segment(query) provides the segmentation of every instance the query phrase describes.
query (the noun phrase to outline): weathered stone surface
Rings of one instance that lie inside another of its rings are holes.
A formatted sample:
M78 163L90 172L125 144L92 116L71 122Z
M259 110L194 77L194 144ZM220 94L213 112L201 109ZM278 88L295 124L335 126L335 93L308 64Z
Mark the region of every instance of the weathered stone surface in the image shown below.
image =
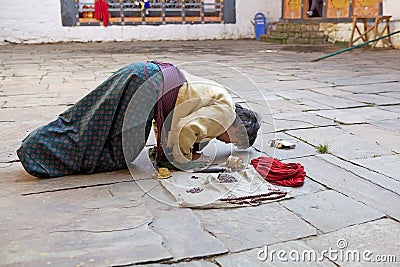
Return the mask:
M184 261L176 263L160 264L151 264L152 267L169 267L167 266L176 267L193 267L191 266L198 267L215 267L219 266L217 265L216 264L206 260L198 260L196 261L194 260L186 262ZM140 265L134 265L137 266L149 266L144 264L145 265L138 264Z
M342 129L351 134L376 143L377 144L387 148L396 153L400 153L400 134L392 131L387 130L371 125L365 124L367 125L346 125L341 127Z
M141 200L141 192L133 193L128 197L122 198L115 198L108 187L95 187L22 197L17 195L8 198L8 200L14 202L13 207L2 201L0 208L3 216L0 220L2 228L7 230L2 237L2 241L5 246L0 252L3 264L44 265L50 262L55 265L87 263L96 262L97 264L116 265L131 264L172 258L161 244L162 240L160 236L149 229L148 224L154 219Z
M310 128L322 126L332 126L335 124L332 120L321 117L315 114L310 113L306 112L300 113L278 113L273 115L274 126L276 131L289 130L295 129Z
M329 153L337 155L348 160L362 158L369 158L384 155L388 155L392 154L391 149L382 146L373 141L355 136L338 127L325 127L321 128L305 129L289 131L287 133L317 147L320 144L328 146Z
M383 118L390 119L394 119L398 117L396 113L375 108L371 107L364 107L360 108L347 109L333 110L325 110L313 111L311 112L327 118L338 121L345 124L360 123L379 121Z
M365 106L366 105L358 101L338 97L332 98L331 96L327 96L319 93L307 90L293 90L289 91L279 91L275 93L287 99L293 100L300 104L304 104L313 108L321 109L340 108L345 108Z
M376 125L382 128L387 129L394 132L400 133L400 119L398 118L394 119L392 119L377 121L372 122L371 124Z
M335 87L341 90L347 91L355 93L385 93L391 91L395 92L398 91L399 86L399 82L397 80L396 82L382 83L373 83L366 85L365 86L362 82L361 85L341 86ZM395 77L391 77L388 79L392 79ZM371 78L375 78L377 77L373 77Z
M206 229L223 242L228 249L232 252L236 252L241 250L248 249L309 236L316 234L316 230L312 227L293 214L289 212L277 203L271 203L254 207L250 207L231 209L223 209L195 210L195 214L199 217Z
M400 211L398 208L398 204L400 200L400 196L394 193L368 181L352 173L330 163L329 163L317 156L318 157L313 157L301 158L297 160L305 167L308 177L330 188L367 205L381 211L390 216L399 219L400 217Z
M349 91L356 92L361 92L365 88L376 86L376 84L380 84L382 86L394 84L399 82L398 78L388 74L381 74L377 75L359 75L351 77L345 76L338 79L331 81L337 85L356 85L355 88L345 88ZM372 92L371 88L368 92Z
M348 95L340 96L343 98L352 100L357 101L362 103L379 105L398 104L400 103L400 100L398 99L380 95L374 94L361 94L357 93L357 94Z
M107 185L116 183L134 181L127 170L88 175L74 175L58 178L40 179L30 175L25 171L20 163L14 163L12 166L2 169L1 172L2 179L0 179L0 186L8 186L12 183L12 188L19 194L27 195L55 191L77 188L89 187L97 185Z
M150 227L154 231L162 236L163 240L163 245L169 252L173 256L173 260L176 261L183 259L197 258L206 256L222 254L228 252L223 243L215 237L204 231L200 222L190 209L178 208L162 203L151 198L146 198L146 204L154 217Z
M311 88L310 90L315 92L323 94L329 96L341 96L351 94L353 93L349 92L340 89L340 87L324 87L322 88Z
M355 159L351 161L361 165L368 169L372 169L380 173L397 180L398 181L400 181L400 172L396 171L398 167L398 165L400 161L400 154L395 154L397 155L392 155L386 156L376 157L368 159Z
M297 197L296 198L282 201L280 203L323 232L331 232L352 225L374 220L386 216L381 212L376 210L341 194L331 190L321 192Z
M400 104L400 99L397 99L397 101L395 105L385 106L379 106L379 108L385 110L390 111L395 113L400 114L400 107L399 102ZM400 119L400 116L397 118Z
M377 266L377 264L387 266L395 266L396 263L392 262L388 262L384 264L378 262L376 257L380 255L395 255L398 263L399 258L400 244L398 241L398 237L400 234L400 228L397 222L390 219L382 219L376 221L353 226L331 233L316 237L305 242L317 251L330 250L337 250L338 254L332 254L331 259L340 266Z
M357 164L354 164L350 162L342 160L336 157L329 154L325 154L323 155L319 155L319 157L330 163L331 163L360 177L384 188L400 195L400 184L397 180L368 169L361 166Z
M307 254L314 250L303 241L291 241L253 249L248 251L235 253L221 256L216 258L216 262L223 267L238 266L289 266L336 266L331 262L322 256L316 250L314 255L313 253ZM279 251L284 251L284 254L278 256Z

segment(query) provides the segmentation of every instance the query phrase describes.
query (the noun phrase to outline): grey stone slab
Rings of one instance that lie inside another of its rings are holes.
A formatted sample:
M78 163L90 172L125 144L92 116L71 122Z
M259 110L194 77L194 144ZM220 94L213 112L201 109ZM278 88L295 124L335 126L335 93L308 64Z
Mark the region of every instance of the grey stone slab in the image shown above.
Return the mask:
M362 223L374 220L386 216L383 213L374 209L332 190L325 191L298 197L294 199L286 200L279 202L284 206L298 215L323 232L330 232L338 230L348 226Z
M395 90L394 90L390 92L387 92L379 93L379 95L386 96L388 97L400 99L400 92L397 90L399 89ZM400 88L400 84L399 83L397 88Z
M362 138L363 139L370 141L387 148L396 153L400 153L400 132L395 132L387 130L372 125L365 124L361 125L345 125L340 128L351 134Z
M384 155L388 155L392 154L392 150L376 143L375 141L361 138L350 134L338 127L324 127L320 128L307 129L288 131L287 133L316 147L321 144L328 146L328 152L348 160L362 158L369 158Z
M368 94L356 93L358 94L354 94L341 96L343 98L352 100L357 101L362 103L378 105L398 104L400 103L400 100L398 99L380 95L376 94Z
M141 265L141 264L134 266L149 267L147 266L156 267L169 267L167 266L174 267L193 267L191 266L198 267L215 267L219 266L214 263L206 260L192 260L190 261L184 261L175 263L157 264L145 264Z
M63 105L65 106L74 104L76 101L75 97L71 97L65 96L62 98L56 93L49 93L45 94L26 95L12 96L5 97L7 102L4 106L4 108L28 107L39 106L54 106Z
M275 134L261 134L257 137L256 141L253 146L255 149L280 160L295 158L313 155L317 153L315 149L310 145L298 140L287 134L283 133L277 133ZM284 140L296 145L295 149L280 149L270 146L270 141L273 140L278 140L276 139Z
M306 177L304 181L304 184L300 187L292 188L288 189L287 187L280 187L281 189L290 191L290 195L294 197L305 195L312 194L326 190L326 188L322 185ZM289 161L284 161L285 163L294 162L296 162L291 160Z
M355 159L351 161L361 165L368 169L370 169L387 176L397 180L398 181L400 181L400 172L396 170L398 166L400 161L400 154L395 154L397 155L393 155L377 157L366 159Z
M227 248L232 252L259 247L276 243L300 238L317 234L316 230L296 216L292 213L288 211L277 203L271 203L254 207L250 207L231 209L223 209L195 210L195 214L199 217L205 228L224 243Z
M44 232L21 231L23 235L14 234L15 241L9 241L0 253L2 258L2 264L8 265L39 266L44 266L51 264L58 266L75 266L84 263L95 266L126 265L154 261L166 260L171 258L167 251L161 246L161 237L148 229L146 224L135 229L129 230L97 233L88 231L64 232L54 232L50 233Z
M360 85L342 86L335 87L341 90L347 91L355 93L384 93L392 91L397 91L400 87L400 83L397 81L393 82L385 83L373 83L365 85Z
M362 86L365 87L373 86L374 84L381 83L389 84L394 83L398 83L399 79L389 74L383 75L382 74L376 75L371 74L369 75L361 75L354 77L344 77L331 81L337 85L356 85L360 87Z
M385 110L390 111L395 113L400 114L400 105L392 105L394 106L390 105L392 106L379 106L379 108ZM400 99L399 99L397 103L400 103ZM400 116L398 117L399 119L400 117Z
M273 119L275 128L275 131L279 131L295 129L308 128L316 127L321 126L327 126L334 125L334 122L330 119L324 118L315 114L307 112L295 113L278 113L273 115Z
M275 82L268 83L267 88L271 91L279 91L283 89L287 90L302 89L308 89L315 88L328 87L332 86L332 84L328 84L324 82L321 82L312 80L294 79L296 80L291 80L273 81Z
M317 109L306 104L299 103L293 100L270 100L272 101L268 101L270 107L273 113L295 112L300 112Z
M45 179L40 179L30 175L25 171L20 163L16 163L11 166L0 170L2 178L0 181L0 186L5 186L12 184L14 189L20 194L26 195L35 194L43 192L66 190L67 189L88 187L98 185L106 185L116 183L133 181L133 179L127 170L123 170L111 172L88 175L74 175L57 178Z
M152 231L147 226L154 219L143 203L140 192L134 192L129 196L122 198L115 198L107 187L95 187L76 190L62 191L23 197L14 194L13 197L8 197L8 202L1 202L0 208L3 215L0 222L4 230L1 239L6 244L0 255L3 264L23 264L41 266L50 262L59 266L68 263L78 264L82 262L112 265L120 265L162 260L171 258L171 256L163 246L161 236ZM11 207L10 203L14 203Z
M309 111L319 115L323 117L338 121L345 124L362 123L370 122L379 121L383 119L395 119L399 116L396 113L372 107L363 107L359 108L346 109L332 110L327 110Z
M312 91L329 96L345 96L343 95L353 94L350 92L342 90L338 87L325 87L321 88L315 88L309 89Z
M322 257L319 252L315 251L303 241L290 241L288 242L281 243L254 249L247 251L224 255L216 258L216 262L221 266L225 267L236 266L288 266L336 266L327 259ZM316 252L313 254L307 254L310 252ZM278 256L279 251L281 254ZM311 255L309 259L309 255Z
M397 237L400 235L400 227L398 222L390 219L382 219L376 221L353 226L331 233L319 236L305 242L317 251L330 250L337 250L338 254L332 254L331 260L340 266L397 266L399 258L400 244ZM394 262L379 263L377 256L384 255L389 256L394 255L398 261ZM329 258L328 254L324 255Z
M382 174L376 172L376 171L368 169L357 164L354 164L348 161L345 161L338 158L329 154L319 155L320 158L352 173L362 178L382 187L388 190L400 195L400 182L394 179Z
M357 107L365 105L355 99L349 100L343 98L331 96L327 96L319 93L308 90L294 90L290 91L279 91L275 93L287 99L293 100L300 104L306 105L318 109L328 109L332 107L335 108L342 108Z
M56 119L58 114L62 112L67 109L67 106L36 106L34 107L30 107L24 108L20 107L16 108L6 108L0 109L0 117L3 121L5 120L10 121L14 121L18 123L26 123L41 122L41 123L45 121L49 122Z
M204 230L200 222L195 215L190 209L178 208L161 203L151 198L146 198L146 205L154 216L154 218L150 226L152 230L161 235L163 239L163 245L173 257L174 262L182 259L199 258L201 257L222 254L228 252L223 243L219 240Z
M370 124L376 125L382 128L384 128L397 133L400 133L400 118L396 118L396 119L383 120L379 121L375 121Z
M303 165L308 177L330 188L367 205L381 211L390 216L399 219L400 217L400 211L398 207L398 204L400 200L400 196L358 176L349 171L345 170L340 167L326 161L318 156L314 156L314 157L300 158L296 160Z

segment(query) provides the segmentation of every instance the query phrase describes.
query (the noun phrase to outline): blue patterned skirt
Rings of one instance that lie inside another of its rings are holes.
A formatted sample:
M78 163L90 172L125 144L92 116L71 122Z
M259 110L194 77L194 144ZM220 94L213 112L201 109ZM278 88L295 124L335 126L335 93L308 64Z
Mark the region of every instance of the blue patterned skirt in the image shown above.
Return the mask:
M56 120L33 131L25 138L17 152L23 166L27 172L35 176L44 178L61 176L73 174L89 174L99 172L112 171L128 167L126 161L132 162L144 147L151 128L151 123L156 111L155 106L161 88L162 78L159 67L155 64L148 62L131 64L119 70L86 96L59 116ZM123 150L123 134L124 136L124 148L129 147Z

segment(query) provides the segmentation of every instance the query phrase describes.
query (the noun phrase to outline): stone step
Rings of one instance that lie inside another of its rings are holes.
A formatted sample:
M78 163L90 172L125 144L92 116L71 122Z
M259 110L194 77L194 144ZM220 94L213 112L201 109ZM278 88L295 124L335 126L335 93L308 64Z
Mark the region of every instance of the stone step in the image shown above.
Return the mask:
M319 23L306 23L302 24L294 23L275 23L271 29L268 29L265 35L260 36L260 40L268 42L283 44L324 44L328 42L328 36L324 35L324 31L320 31Z

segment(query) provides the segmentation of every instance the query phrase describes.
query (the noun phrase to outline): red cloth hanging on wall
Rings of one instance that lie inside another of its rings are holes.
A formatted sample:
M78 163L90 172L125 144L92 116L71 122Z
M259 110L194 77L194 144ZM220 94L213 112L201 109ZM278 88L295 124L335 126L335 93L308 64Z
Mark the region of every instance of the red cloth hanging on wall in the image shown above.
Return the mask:
M104 26L108 26L109 13L108 10L108 3L103 0L99 0L95 2L94 7L95 5L95 10L94 17L99 20L103 20L103 24Z
M286 186L291 187L298 187L303 185L306 173L303 166L298 163L283 163L276 159L267 157L262 155L261 157L253 159L250 163L260 174L264 179L276 185Z

